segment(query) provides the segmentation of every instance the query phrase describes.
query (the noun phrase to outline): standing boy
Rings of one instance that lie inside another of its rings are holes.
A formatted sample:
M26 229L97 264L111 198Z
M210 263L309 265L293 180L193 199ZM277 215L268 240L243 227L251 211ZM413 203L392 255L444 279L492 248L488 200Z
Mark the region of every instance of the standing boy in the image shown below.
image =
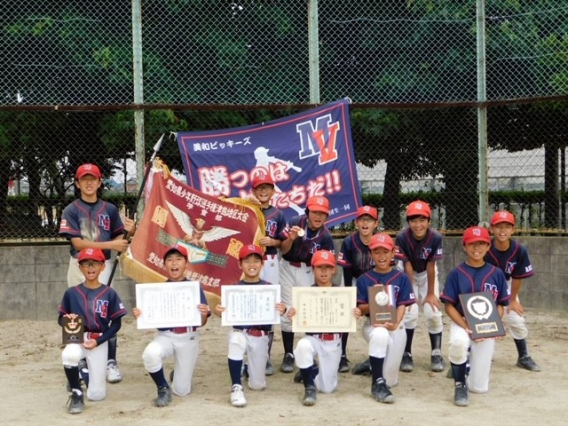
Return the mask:
M295 362L300 371L305 390L302 402L306 406L313 406L316 402L316 392L331 393L335 390L338 384L338 369L341 357L341 333L306 333L306 336L300 339L294 351ZM331 287L336 268L336 261L333 253L326 250L320 250L315 253L311 260L315 282L314 287ZM361 317L361 312L359 308L355 308L353 314L357 320ZM287 316L291 319L297 312L291 307ZM316 353L319 361L319 368L315 363Z
M105 257L101 249L87 248L80 251L77 258L78 264L85 278L84 282L76 286L68 288L65 292L58 310L59 314L59 324L63 326L63 317L75 319L80 315L84 320L84 343L67 344L62 353L62 361L67 379L71 389L71 395L69 400L68 413L77 414L85 411L84 398L80 383L78 363L85 358L89 369L89 380L87 394L88 400L97 401L106 398L105 368L107 364L108 351L107 347L108 341L121 329L121 318L127 313L117 293L111 288L101 284L99 278L105 267Z
M319 250L326 250L334 252L334 246L332 236L324 225L330 213L330 206L327 197L313 196L307 200L305 215L296 216L291 219L286 231L288 238L282 242L281 249L283 257L280 267L280 280L282 301L288 309L292 304L292 290L293 286L306 287L313 285L313 280L311 262L312 256ZM280 370L285 373L293 373L294 365L294 357L293 353L294 335L289 318L284 317L281 326L284 351L284 358Z
M196 326L184 326L186 327L159 328L156 336L146 347L142 356L145 367L157 388L157 397L154 404L158 407L164 407L170 404L172 397L172 390L174 394L180 396L187 396L191 391L193 374L199 352L199 333ZM188 261L188 254L186 248L180 245L175 245L167 249L163 257L165 267L168 278L167 282L178 282L187 281L184 275ZM174 368L175 374L172 381L172 389L166 380L163 367L163 359L174 356ZM210 312L204 292L200 287L200 303L197 307L201 314L201 320L202 326L206 324ZM138 318L144 313L138 308L134 308L133 312L134 318Z
M265 221L266 236L262 237L259 241L260 246L265 248L265 253L266 261L263 266L260 277L263 280L275 285L280 285L279 268L279 249L283 240L287 238L285 217L283 212L269 203L275 192L275 187L274 182L269 174L265 175L259 175L252 180L252 187L254 196L259 200ZM270 376L274 373L274 369L270 359L270 355L274 333L270 330L268 349L268 357L265 374Z
M71 244L70 250L71 254L68 271L67 280L69 287L74 286L84 281L83 271L79 267L77 257L80 250L87 248L94 248L102 250L104 254L106 266L99 279L102 284L107 285L112 270L111 251L124 252L128 245L128 239L123 236L126 231L129 237L135 233L135 222L126 217L124 224L115 205L100 200L98 192L102 185L102 176L99 168L92 164L83 164L77 169L75 177L75 185L80 192L80 197L65 208L62 215L59 232L60 235L70 240ZM117 343L115 335L108 343L107 382L116 384L122 380L122 376L118 368L116 360Z
M444 370L445 364L441 350L443 324L440 301L438 297L439 291L437 263L443 256L442 237L439 232L430 227L431 209L425 201L415 201L410 203L406 211L406 219L409 226L398 233L396 240L396 259L400 270L406 272L412 283L414 293L417 299L417 304L410 306L406 313L404 319L407 337L406 345L400 368L404 372L411 372L415 369L412 357L412 345L415 329L418 323L419 305L422 306L427 323L431 347L431 371L440 372Z
M363 206L358 209L355 223L358 231L344 238L338 257L337 264L341 266L343 271L344 285L347 287L356 286L356 280L364 273L373 268L374 264L369 247L370 240L379 225L378 212L376 208L369 206ZM340 373L349 371L349 366L346 351L349 333L344 333L342 337L342 354L339 369ZM369 372L370 367L368 361L356 365L353 370L353 374L364 374Z
M529 357L526 340L528 333L524 317L524 310L519 299L519 295L521 288L521 280L530 277L534 274L532 265L525 247L512 239L515 229L515 217L509 211L500 211L493 214L490 224L493 237L489 251L485 258L486 261L498 267L504 272L511 297L506 313L506 317L510 332L514 339L518 353L517 366L537 373L541 368Z
M480 227L472 227L465 230L462 241L467 256L466 261L451 271L448 276L441 297L445 305L445 311L451 320L450 331L449 356L455 384L454 397L454 403L458 406L468 406L468 389L475 393L484 393L488 391L491 365L494 348L495 338L490 338L472 341L471 332L466 322L459 297L460 294L490 291L493 295L500 316L502 317L505 307L509 302L509 295L505 276L500 269L484 261L491 242L488 230ZM469 361L470 369L466 384L466 365L468 358L468 350L470 350Z
M267 387L266 378L266 364L268 359L269 337L272 330L272 325L255 325L253 326L234 326L228 337L229 348L228 357L228 365L232 383L231 392L231 404L236 407L244 407L246 403L241 380L241 372L245 352L248 358L247 368L249 388L253 390L262 390ZM239 251L239 266L243 273L243 278L235 285L266 285L270 283L260 278L263 265L263 250L257 245L246 245ZM275 308L282 316L286 309L284 303L276 303ZM215 309L220 316L226 309L223 305L217 305Z

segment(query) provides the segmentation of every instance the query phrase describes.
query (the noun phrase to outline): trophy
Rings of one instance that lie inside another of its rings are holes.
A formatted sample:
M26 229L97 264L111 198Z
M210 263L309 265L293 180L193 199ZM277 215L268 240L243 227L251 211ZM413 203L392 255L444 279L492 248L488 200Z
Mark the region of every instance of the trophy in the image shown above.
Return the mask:
M459 296L465 319L469 328L472 332L472 340L501 336L505 336L505 332L503 324L496 307L493 294L488 291L486 292L481 292L464 294L460 294Z
M387 286L380 284L368 288L369 312L371 324L397 323L397 318L396 307L394 297L394 290L392 286Z
M84 317L78 316L73 319L68 317L62 317L62 344L65 345L73 343L84 343Z

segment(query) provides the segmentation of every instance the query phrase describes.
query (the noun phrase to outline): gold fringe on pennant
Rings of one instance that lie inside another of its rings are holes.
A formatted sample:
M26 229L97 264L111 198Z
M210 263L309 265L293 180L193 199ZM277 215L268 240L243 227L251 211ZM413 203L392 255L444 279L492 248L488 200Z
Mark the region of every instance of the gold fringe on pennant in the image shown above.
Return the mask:
M123 253L120 258L122 269L123 274L131 278L137 283L149 283L164 282L167 280L166 277L147 267L141 263L133 259L125 253Z
M157 157L154 160L153 169L158 172L161 172L163 176L166 181L168 179L171 172L167 165L165 164L161 158Z
M262 237L266 236L266 226L264 214L263 214L259 204L256 202L250 199L235 197L227 198L221 197L221 201L229 202L243 207L242 211L246 210L243 208L247 207L253 210L257 217L258 222L258 226L255 232L254 240L254 244L259 245L260 247L259 241Z

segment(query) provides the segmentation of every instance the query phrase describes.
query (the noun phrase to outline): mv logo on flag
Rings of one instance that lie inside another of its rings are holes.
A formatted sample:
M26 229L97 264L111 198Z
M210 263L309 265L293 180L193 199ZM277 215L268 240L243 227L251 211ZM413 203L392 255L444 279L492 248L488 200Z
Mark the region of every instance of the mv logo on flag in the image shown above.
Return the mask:
M318 164L321 165L338 160L337 143L337 136L341 124L337 121L333 123L331 115L326 115L315 119L315 127L313 121L308 121L297 124L296 129L300 137L301 147L299 154L300 159L303 159L318 155Z

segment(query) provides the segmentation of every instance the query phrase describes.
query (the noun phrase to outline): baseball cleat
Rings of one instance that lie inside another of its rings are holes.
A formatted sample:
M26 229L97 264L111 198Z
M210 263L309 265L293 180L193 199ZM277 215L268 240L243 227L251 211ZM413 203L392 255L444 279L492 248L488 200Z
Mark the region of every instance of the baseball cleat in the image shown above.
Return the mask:
M373 383L371 390L371 394L375 400L384 403L395 403L395 397L391 392L384 379L377 379L375 383Z
M367 358L366 360L360 363L355 365L351 371L353 375L367 375L371 374L371 368L369 359Z
M87 388L88 388L89 384L89 372L87 364L86 359L83 359L79 361L78 366L79 370L80 378L84 383Z
M160 386L162 387L158 387L158 394L156 399L155 402L156 407L164 407L169 405L172 399L171 393L171 389L170 388L165 386Z
M79 395L78 393L74 392L72 392L69 398L68 403L68 413L73 414L78 414L83 412L85 408L83 396L83 394Z
M292 373L294 369L294 355L290 353L286 353L284 356L283 361L281 367L281 371L285 373Z
M242 365L241 372L241 376L247 379L249 378L248 368L248 364L244 363Z
M405 372L412 372L414 369L414 365L412 357L412 354L409 352L405 352L403 355L402 360L400 366L400 371Z
M469 405L468 396L468 392L466 384L458 382L456 383L455 384L454 403L457 407L458 406L464 407Z
M232 386L231 391L231 395L230 397L232 406L237 407L242 407L246 406L246 401L242 385L236 384Z
M432 355L431 358L431 371L436 372L442 372L445 368L445 363L443 357L440 355Z
M519 358L518 359L516 365L520 368L535 372L540 372L541 370L539 366L535 363L529 355L525 355Z
M453 379L454 377L453 370L451 366L450 367L447 373L446 377L449 379Z
M342 356L340 362L339 366L338 371L342 373L349 372L350 368L348 359L344 356Z
M293 379L294 383L301 383L303 382L303 378L302 373L301 371L297 371Z
M107 376L106 378L108 383L117 383L121 382L123 378L121 373L115 361L110 361L107 365Z
M265 374L266 376L270 376L274 374L274 368L270 360L271 359L269 359L266 364L265 370Z
M315 386L306 386L304 396L302 402L304 406L311 406L315 405L317 399Z

